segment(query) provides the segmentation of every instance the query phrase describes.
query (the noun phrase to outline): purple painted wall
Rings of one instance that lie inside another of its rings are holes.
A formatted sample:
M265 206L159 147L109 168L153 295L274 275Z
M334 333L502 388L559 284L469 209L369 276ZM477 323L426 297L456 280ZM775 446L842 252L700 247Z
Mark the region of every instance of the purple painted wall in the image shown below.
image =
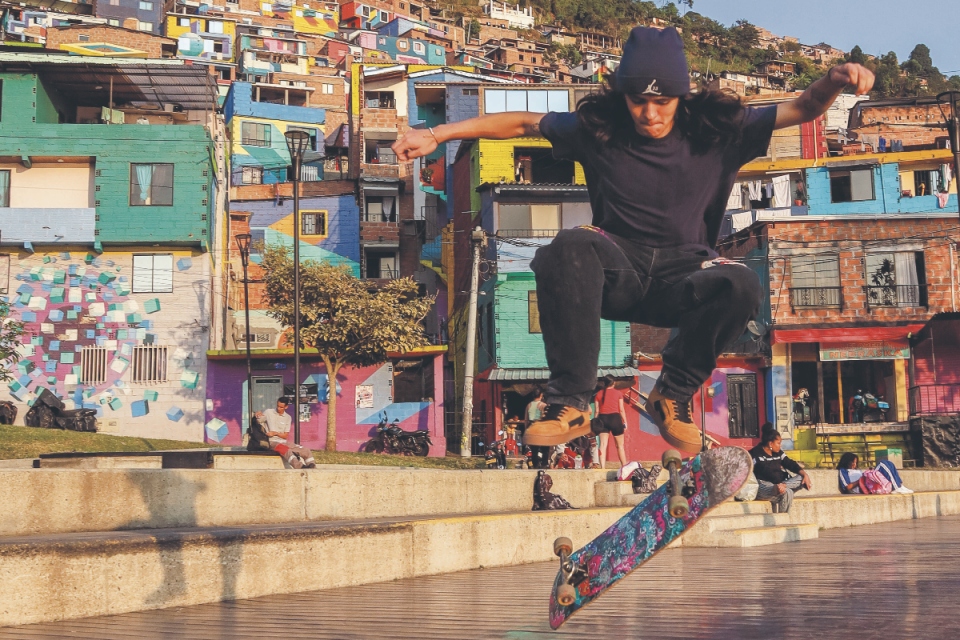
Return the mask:
M360 451L364 444L374 436L380 415L385 411L390 422L399 417L401 429L410 430L426 430L430 432L432 443L429 456L444 456L446 447L443 425L443 353L424 358L433 372L432 396L421 402L393 403L393 362L376 367L343 368L337 376L337 450L342 451ZM242 415L245 402L244 392L246 367L244 359L217 360L211 359L208 363L207 393L213 409L206 412L206 422L221 420L226 423L228 431L219 441L210 439L208 430L208 441L224 445L239 445L242 439ZM319 402L310 404L310 419L301 423L301 444L311 449L325 449L328 404ZM253 360L253 378L272 376L282 378L284 384L293 385L293 359L280 357L267 360ZM301 382L319 384L320 398L325 397L326 369L323 363L314 359L301 359ZM357 386L363 387L365 401L358 407ZM274 369L274 365L285 365L286 369Z

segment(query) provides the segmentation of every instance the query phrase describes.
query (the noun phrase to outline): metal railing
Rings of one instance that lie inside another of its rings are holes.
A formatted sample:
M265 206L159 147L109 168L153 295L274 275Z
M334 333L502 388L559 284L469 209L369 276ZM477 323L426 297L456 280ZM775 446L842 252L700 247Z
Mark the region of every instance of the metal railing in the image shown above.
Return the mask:
M795 287L790 289L791 300L791 304L794 308L817 307L842 307L842 287Z
M927 285L903 285L869 286L865 287L866 298L868 307L887 306L899 307L922 306L927 306Z
M396 212L390 214L376 213L364 213L362 221L365 222L392 223L398 223L398 218Z
M519 238L551 238L556 236L560 229L499 229L497 235L502 237Z
M945 414L960 413L960 384L936 384L932 385L920 385L912 387L908 390L909 410L911 415L938 414Z

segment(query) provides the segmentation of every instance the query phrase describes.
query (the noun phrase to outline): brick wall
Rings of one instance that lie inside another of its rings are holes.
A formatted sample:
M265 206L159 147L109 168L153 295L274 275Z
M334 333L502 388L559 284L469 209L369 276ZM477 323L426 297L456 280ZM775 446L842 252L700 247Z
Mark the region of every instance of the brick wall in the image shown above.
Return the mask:
M854 128L860 135L859 139L863 140L865 135L875 140L879 136L891 140L901 140L905 151L917 150L933 147L939 138L946 138L947 134L945 129L927 127L945 123L937 104L873 106L866 102L860 105L860 114L852 124Z
M362 222L360 224L360 239L361 243L370 242L386 243L395 242L399 243L400 237L400 224L387 222ZM401 272L404 272L401 265ZM403 274L408 275L409 271Z
M317 67L313 66L311 70L311 75L280 73L271 73L271 83L278 84L283 80L294 82L304 82L307 86L315 89L310 95L310 105L314 108L323 108L330 107L338 109L346 109L345 94L345 80L334 75L337 70L332 68ZM323 84L333 85L333 94L324 93ZM316 73L319 69L330 73Z
M654 327L638 324L631 324L631 349L633 353L640 352L649 355L655 356L660 354L671 334L671 329L665 328Z
M953 310L953 287L951 283L950 245L960 238L953 218L936 219L894 219L854 221L816 221L768 224L766 233L770 248L768 260L772 315L776 325L783 327L825 324L923 322L935 313ZM864 287L873 285L866 273L865 257L868 251L897 251L922 252L924 269L918 272L920 283L927 283L928 306L904 306L890 307L869 305ZM792 308L790 259L796 255L837 255L842 293L843 308Z
M231 188L231 201L237 203L236 208L243 210L243 201L273 200L278 194L285 198L293 198L293 183L288 183L235 186ZM328 180L330 181L307 182L300 182L300 198L315 196L350 195L355 194L355 183L351 180Z
M162 45L176 46L175 40L154 35L150 33L104 25L78 27L71 26L65 27L52 27L47 29L46 48L59 50L61 44L73 44L81 42L80 36L88 36L87 42L95 42L108 43L146 52L149 58L162 58Z
M488 26L482 23L479 33L479 40L481 44L485 43L491 40L498 40L502 38L510 38L514 39L518 38L518 34L516 30L498 26ZM471 39L477 38L478 34L471 31ZM506 21L496 21L505 23L506 25Z

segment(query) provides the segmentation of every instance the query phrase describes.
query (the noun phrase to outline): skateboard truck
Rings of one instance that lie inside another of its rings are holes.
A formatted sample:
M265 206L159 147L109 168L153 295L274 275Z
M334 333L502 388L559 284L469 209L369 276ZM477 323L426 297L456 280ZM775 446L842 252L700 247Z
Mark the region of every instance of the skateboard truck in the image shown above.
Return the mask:
M689 511L688 495L692 495L694 487L690 486L686 483L682 483L680 477L680 470L682 463L681 455L677 450L671 449L663 453L662 460L663 467L669 472L668 507L669 514L675 518L684 518Z
M574 603L576 596L576 586L587 577L586 567L578 563L574 563L570 558L573 548L572 541L566 537L560 537L554 541L554 552L560 559L563 581L556 589L555 596L558 603L563 606L568 606Z

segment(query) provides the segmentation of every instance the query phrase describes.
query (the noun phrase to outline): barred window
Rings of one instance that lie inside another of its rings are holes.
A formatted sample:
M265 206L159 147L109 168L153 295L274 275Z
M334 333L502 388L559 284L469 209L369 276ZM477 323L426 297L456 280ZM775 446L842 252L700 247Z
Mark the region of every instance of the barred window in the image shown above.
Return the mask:
M167 382L167 347L157 346L137 346L133 348L132 377L133 382Z
M105 347L87 346L83 346L80 356L80 361L81 373L79 382L83 384L101 384L106 381L108 362L108 351Z

